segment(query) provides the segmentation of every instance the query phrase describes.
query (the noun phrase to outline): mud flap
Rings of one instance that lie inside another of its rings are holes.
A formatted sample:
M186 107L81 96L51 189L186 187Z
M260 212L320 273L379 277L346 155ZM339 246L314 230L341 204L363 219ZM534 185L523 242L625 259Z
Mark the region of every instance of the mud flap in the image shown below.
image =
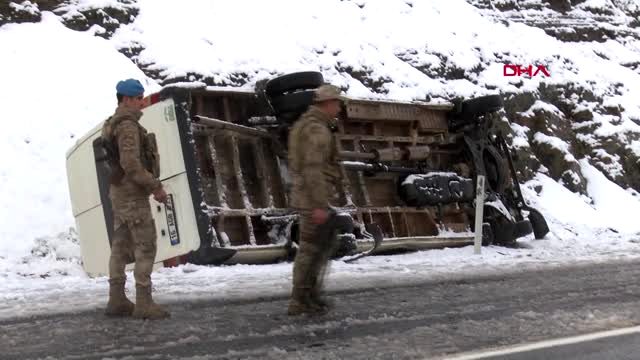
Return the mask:
M379 226L375 223L365 224L366 231L371 235L374 240L374 244L372 248L358 254L348 257L342 259L344 262L349 263L371 254L378 249L383 240L383 235L381 230Z
M215 247L203 247L188 254L188 262L198 265L219 265L223 263L228 260L236 254L237 250L235 249Z
M533 229L534 235L536 239L543 239L550 230L546 221L543 215L539 211L535 209L530 207L526 207L526 209L529 213L528 218L531 223Z
M492 239L491 243L498 245L510 245L515 244L516 240L533 232L532 223L527 219L525 219L518 221L510 214L502 202L502 201L491 202L485 203L485 223L489 223L491 228L490 235Z

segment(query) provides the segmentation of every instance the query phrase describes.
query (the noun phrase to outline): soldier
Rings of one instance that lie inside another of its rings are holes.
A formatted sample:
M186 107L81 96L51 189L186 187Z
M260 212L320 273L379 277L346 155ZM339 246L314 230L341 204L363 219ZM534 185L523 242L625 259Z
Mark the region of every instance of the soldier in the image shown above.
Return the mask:
M314 237L317 227L328 220L329 199L336 193L332 188L340 182L341 174L337 160L335 141L331 129L341 109L344 98L337 87L330 85L323 85L316 90L313 104L294 125L290 132L288 150L288 163L291 174L292 186L290 205L299 213L299 248L295 260L293 271L293 288L288 310L289 315L325 313L328 309L327 303L320 296L321 274L328 261L333 238L319 239Z
M152 193L155 200L162 203L166 203L167 195L159 179L159 158L154 136L146 131L139 123L144 105L143 98L144 89L141 83L133 78L119 82L116 87L118 102L118 106L114 114L105 123L102 130L102 138L109 151L112 171L110 181L110 197L114 216L112 237L111 254L109 264L109 299L105 313L109 316L132 316L136 318L157 319L169 317L169 313L151 299L151 274L157 249L157 234L150 206L149 197ZM136 301L135 305L125 296L124 289L126 280L125 265L135 261L134 276L136 284Z

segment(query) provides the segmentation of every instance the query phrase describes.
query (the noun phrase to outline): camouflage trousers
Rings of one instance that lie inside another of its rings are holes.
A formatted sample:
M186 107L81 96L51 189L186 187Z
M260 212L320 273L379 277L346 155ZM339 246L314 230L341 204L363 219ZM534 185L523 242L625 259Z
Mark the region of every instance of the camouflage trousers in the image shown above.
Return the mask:
M299 210L299 247L295 258L293 270L293 289L295 294L309 294L313 292L317 295L321 290L323 281L326 271L329 258L336 245L336 234L331 235L326 239L322 239L316 238L316 231L319 226L312 222L310 210Z
M109 265L109 275L111 280L124 282L126 280L125 269L127 264L135 262L134 275L136 285L147 287L151 285L151 274L157 250L157 234L154 221L152 217L150 205L148 200L137 200L133 201L114 204L113 208L114 216L113 232Z

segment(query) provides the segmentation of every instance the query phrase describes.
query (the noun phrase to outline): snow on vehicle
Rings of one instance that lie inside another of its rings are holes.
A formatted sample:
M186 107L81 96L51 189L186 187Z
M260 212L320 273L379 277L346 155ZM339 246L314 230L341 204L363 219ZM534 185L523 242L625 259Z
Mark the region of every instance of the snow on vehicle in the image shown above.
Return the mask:
M483 243L509 244L533 231L541 239L548 231L544 218L534 209L529 208L522 197L506 145L501 136L490 131L491 114L503 107L500 96L489 96L446 105L438 104L351 99L345 105L335 132L344 178L333 205L338 213L354 220L353 232L341 235L337 256L344 256L469 245L473 243L475 179L478 174L486 175L488 184L483 230ZM157 266L168 266L188 262L198 264L270 263L290 259L295 255L297 214L288 207L287 136L289 127L311 103L314 89L324 82L323 75L313 71L285 75L257 85L255 91L208 87L168 87L149 97L141 122L148 131L156 134L161 162L160 178L171 198L167 205L150 200L158 234ZM96 139L100 136L101 122L67 151L67 171L73 212L79 234L84 269L92 276L107 274L110 248L112 213L108 196L107 165L103 151ZM365 226L376 222L384 237L383 242L375 241ZM522 210L529 211L529 218L524 218Z

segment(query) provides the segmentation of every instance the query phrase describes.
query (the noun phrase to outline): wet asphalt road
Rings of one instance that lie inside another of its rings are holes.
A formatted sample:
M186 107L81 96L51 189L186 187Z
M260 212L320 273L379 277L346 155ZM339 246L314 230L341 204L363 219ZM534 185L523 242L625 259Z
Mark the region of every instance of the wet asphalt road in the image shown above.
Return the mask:
M290 318L286 316L287 298L248 299L234 302L204 301L169 305L173 318L159 322L104 318L101 308L91 312L0 321L0 359L33 359L37 358L74 359L175 359L421 359L440 358L459 353L569 336L636 325L640 324L640 261L574 267L438 282L328 294L335 303L334 311L325 316L313 318ZM556 355L544 356L540 353L522 357L495 357L499 359L553 359ZM637 352L637 347L620 345L621 356L628 351ZM633 345L639 336L626 341ZM590 359L588 350L581 359ZM584 344L577 347L587 349L588 345ZM597 345L601 350L609 345Z
M545 359L578 360L637 360L640 356L640 333L626 335L594 340L570 345L556 346L548 348L531 351L517 352L519 353L484 358L487 360L541 360Z

